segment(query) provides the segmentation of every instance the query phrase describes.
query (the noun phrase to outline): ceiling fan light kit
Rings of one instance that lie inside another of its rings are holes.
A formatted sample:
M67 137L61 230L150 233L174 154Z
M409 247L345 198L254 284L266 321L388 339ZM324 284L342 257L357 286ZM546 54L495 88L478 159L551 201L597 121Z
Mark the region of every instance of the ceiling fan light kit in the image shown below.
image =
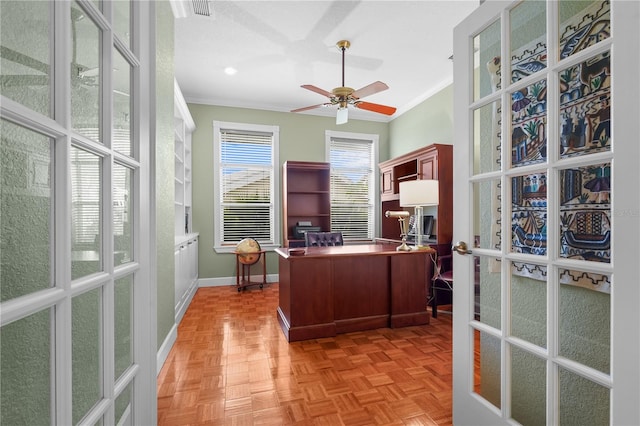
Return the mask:
M295 109L290 112L300 112L321 107L333 106L337 105L336 124L345 124L348 120L348 106L366 110L387 115L392 115L397 111L395 107L360 101L361 98L389 89L384 82L377 81L357 90L345 86L345 52L350 46L349 40L340 40L335 45L341 50L342 56L342 86L335 88L330 92L312 85L302 85L301 87L327 97L330 101L326 103Z

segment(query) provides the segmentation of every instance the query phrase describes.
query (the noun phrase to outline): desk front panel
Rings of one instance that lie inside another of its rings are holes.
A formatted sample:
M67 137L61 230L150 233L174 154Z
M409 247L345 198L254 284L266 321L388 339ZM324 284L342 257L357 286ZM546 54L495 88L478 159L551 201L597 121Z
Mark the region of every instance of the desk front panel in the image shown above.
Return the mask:
M400 253L373 245L361 246L322 248L308 248L305 256L290 256L286 249L278 249L280 270L280 305L278 309L278 318L287 339L293 341L333 336L340 333L378 328L428 324L429 320L426 310L427 266L430 252Z

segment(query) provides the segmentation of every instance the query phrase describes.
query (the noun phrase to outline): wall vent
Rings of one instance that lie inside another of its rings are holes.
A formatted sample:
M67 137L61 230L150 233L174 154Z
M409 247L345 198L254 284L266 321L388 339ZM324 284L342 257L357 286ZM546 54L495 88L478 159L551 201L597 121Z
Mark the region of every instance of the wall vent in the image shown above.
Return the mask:
M213 2L208 0L192 0L192 4L194 13L196 15L209 17L213 15Z

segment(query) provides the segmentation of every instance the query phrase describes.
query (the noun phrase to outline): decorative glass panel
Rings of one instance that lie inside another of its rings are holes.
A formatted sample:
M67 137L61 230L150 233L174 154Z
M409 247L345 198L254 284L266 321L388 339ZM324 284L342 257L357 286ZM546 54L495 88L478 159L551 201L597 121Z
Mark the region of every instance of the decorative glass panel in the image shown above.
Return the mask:
M559 387L558 391L559 399L559 425L606 425L610 424L610 389L600 385L570 371L561 367L559 370Z
M501 132L500 128L501 124L501 101L496 101L475 110L474 113L474 174L496 171L501 169Z
M51 77L52 28L50 19L53 2L35 1L8 1L2 0L0 4L0 91L2 95L31 109L46 116L52 116L52 93L53 87Z
M0 250L0 301L5 301L53 286L52 256L49 248L53 243L51 226L52 220L52 151L53 141L47 137L2 119L0 123Z
M610 115L611 87L611 74L610 53L607 51L560 72L560 128L561 158L610 150L611 142L611 119Z
M547 205L546 172L532 174L513 177L511 181L512 209L512 220L511 224L512 232L512 240L511 251L519 253L526 253L540 255L546 255L547 237Z
M101 287L75 297L72 301L72 390L73 424L77 424L80 419L85 415L102 396L101 385L102 381L101 372L102 324L101 320L102 306Z
M125 45L129 46L131 39L130 35L131 31L130 27L131 25L131 0L118 0L113 3L114 15L113 24L115 35L123 41Z
M566 58L584 49L610 37L611 30L610 15L610 5L608 0L604 1L593 1L583 0L581 1L561 1L557 2L559 15L559 24L560 45L559 47L560 59Z
M53 309L47 309L4 326L0 330L0 340L2 347L0 354L0 425L49 425L54 423L51 416L52 365L51 357L53 352L53 345L51 341Z
M511 347L511 386L512 390L511 403L512 418L522 425L542 425L546 424L546 361L524 350L512 345Z
M546 266L519 262L511 262L511 330L512 335L546 349L546 331L547 297Z
M72 146L71 153L72 219L72 280L83 276L103 270L102 243L102 222L101 207L102 203L101 178L101 158L96 155Z
M122 56L118 50L114 48L113 53L114 62L113 69L113 82L114 86L113 93L113 148L124 155L131 156L132 152L131 141L132 143L131 130L131 114L132 110L131 105L131 67L127 60Z
M497 329L501 329L501 276L500 261L495 258L483 256L476 256L474 259L475 270L474 289L475 298L474 303L474 312L476 319L481 322Z
M126 167L118 164L114 164L113 169L113 226L115 250L114 253L114 265L117 266L131 261L133 257L133 239L131 231L132 207L133 209L131 191L132 185L133 171Z
M474 384L473 388L474 392L478 394L498 408L501 407L501 340L483 331L474 330Z
M99 142L101 141L101 129L100 76L101 72L100 53L100 46L101 34L97 26L75 1L71 6L71 40L72 46L71 69L71 119L73 129L83 135Z
M559 355L591 367L606 373L610 373L611 327L611 302L610 297L611 281L610 276L574 270L560 269L559 274L560 285L559 302L559 316L560 320L559 337Z
M501 187L499 179L489 181L477 182L473 184L474 206L476 214L474 217L473 230L474 228L474 246L496 250L500 250L501 244L500 211Z
M500 88L501 84L500 80L501 72L500 68L501 60L500 56L501 52L500 21L499 19L474 38L474 50L478 52L474 57L474 71L476 69L477 79L474 83L474 100L480 99L490 94Z
M117 380L120 376L132 363L132 355L133 299L133 275L129 275L115 281L114 309L115 325L115 379Z
M120 394L115 401L115 424L120 425L125 425L132 424L131 415L132 417L131 408L131 401L133 384L129 384ZM129 419L127 422L127 418Z
M546 3L541 1L523 1L510 11L510 19L511 29L510 33L511 51L511 74L512 82L516 82L523 78L546 68L547 64L546 31Z
M546 102L546 80L541 80L511 94L511 123L512 127L511 142L511 160L514 167L531 164L546 162L547 154L547 138L546 129L547 125Z
M575 168L560 170L560 218L561 230L560 257L610 263L611 253L610 243L611 233L611 212L610 185L611 163L605 163Z

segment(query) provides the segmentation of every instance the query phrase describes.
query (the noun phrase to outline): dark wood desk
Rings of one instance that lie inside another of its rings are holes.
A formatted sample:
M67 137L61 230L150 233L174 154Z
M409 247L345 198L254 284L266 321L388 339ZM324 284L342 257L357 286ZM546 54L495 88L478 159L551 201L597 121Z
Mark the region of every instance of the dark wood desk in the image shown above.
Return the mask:
M429 316L426 310L428 285L431 278L431 266L430 255L435 251L397 252L393 246L378 244L365 245L350 245L334 247L307 247L304 255L290 255L287 248L275 249L279 256L279 306L277 312L279 322L288 342L333 336L342 333L369 329L429 324Z

